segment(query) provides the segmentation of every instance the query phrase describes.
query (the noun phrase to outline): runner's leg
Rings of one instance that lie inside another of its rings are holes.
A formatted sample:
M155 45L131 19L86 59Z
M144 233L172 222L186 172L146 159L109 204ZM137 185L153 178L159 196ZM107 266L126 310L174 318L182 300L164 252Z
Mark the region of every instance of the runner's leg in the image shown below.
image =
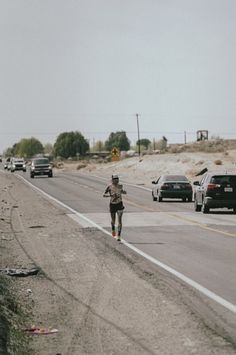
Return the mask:
M111 224L112 232L112 236L115 236L116 235L115 228L116 214L117 213L111 212Z
M117 211L118 219L118 239L120 239L122 228L122 220L123 210L119 210Z

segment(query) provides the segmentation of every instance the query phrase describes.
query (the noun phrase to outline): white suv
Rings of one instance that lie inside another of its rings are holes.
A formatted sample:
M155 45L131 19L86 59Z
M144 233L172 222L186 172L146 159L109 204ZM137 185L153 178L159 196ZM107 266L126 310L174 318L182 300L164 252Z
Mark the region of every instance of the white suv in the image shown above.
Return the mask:
M26 172L26 164L23 158L12 158L11 160L10 167L10 171L13 172L17 170L23 170L21 171Z

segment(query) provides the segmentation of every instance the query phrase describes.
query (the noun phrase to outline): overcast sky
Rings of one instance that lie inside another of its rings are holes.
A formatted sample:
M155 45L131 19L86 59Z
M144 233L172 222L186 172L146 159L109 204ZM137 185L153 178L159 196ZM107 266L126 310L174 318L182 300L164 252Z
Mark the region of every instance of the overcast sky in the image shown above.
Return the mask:
M135 113L139 113L140 137L159 140L164 134L170 141L184 142L184 131L187 131L187 140L194 140L196 130L207 129L210 135L218 135L236 139L236 0L0 0L0 152L23 138L36 137L43 143L54 143L56 138L61 132L78 130L92 143L97 140L106 140L112 131L125 130L131 141L137 140L137 122Z

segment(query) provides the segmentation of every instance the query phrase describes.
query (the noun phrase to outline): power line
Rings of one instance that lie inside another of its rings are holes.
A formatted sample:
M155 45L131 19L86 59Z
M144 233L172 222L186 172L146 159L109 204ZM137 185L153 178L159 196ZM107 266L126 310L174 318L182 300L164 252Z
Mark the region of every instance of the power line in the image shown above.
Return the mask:
M62 130L59 132L39 132L35 131L19 132L20 131L13 132L0 132L0 135L4 136L5 135L30 135L34 134L41 135L58 135L62 132L69 131L71 131L71 129L67 130ZM166 134L173 135L171 134L179 135L183 135L183 132L186 132L186 134L196 134L196 131L185 131L187 130L181 131L153 131L155 130L150 131L146 131L140 130L140 133L145 134ZM81 131L85 134L110 134L110 133L115 130L105 131L85 131L79 130ZM222 136L223 135L236 135L236 132L221 132L223 131L218 132L210 131L211 134L216 135ZM137 134L137 131L133 131L121 130L124 131L128 134Z

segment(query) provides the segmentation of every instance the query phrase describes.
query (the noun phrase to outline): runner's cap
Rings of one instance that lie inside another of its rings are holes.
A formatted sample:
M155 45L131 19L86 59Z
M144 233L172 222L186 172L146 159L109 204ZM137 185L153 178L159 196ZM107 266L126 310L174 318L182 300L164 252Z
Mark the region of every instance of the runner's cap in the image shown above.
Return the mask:
M115 175L112 175L112 180L115 179L119 179L119 178L117 174L113 174Z

